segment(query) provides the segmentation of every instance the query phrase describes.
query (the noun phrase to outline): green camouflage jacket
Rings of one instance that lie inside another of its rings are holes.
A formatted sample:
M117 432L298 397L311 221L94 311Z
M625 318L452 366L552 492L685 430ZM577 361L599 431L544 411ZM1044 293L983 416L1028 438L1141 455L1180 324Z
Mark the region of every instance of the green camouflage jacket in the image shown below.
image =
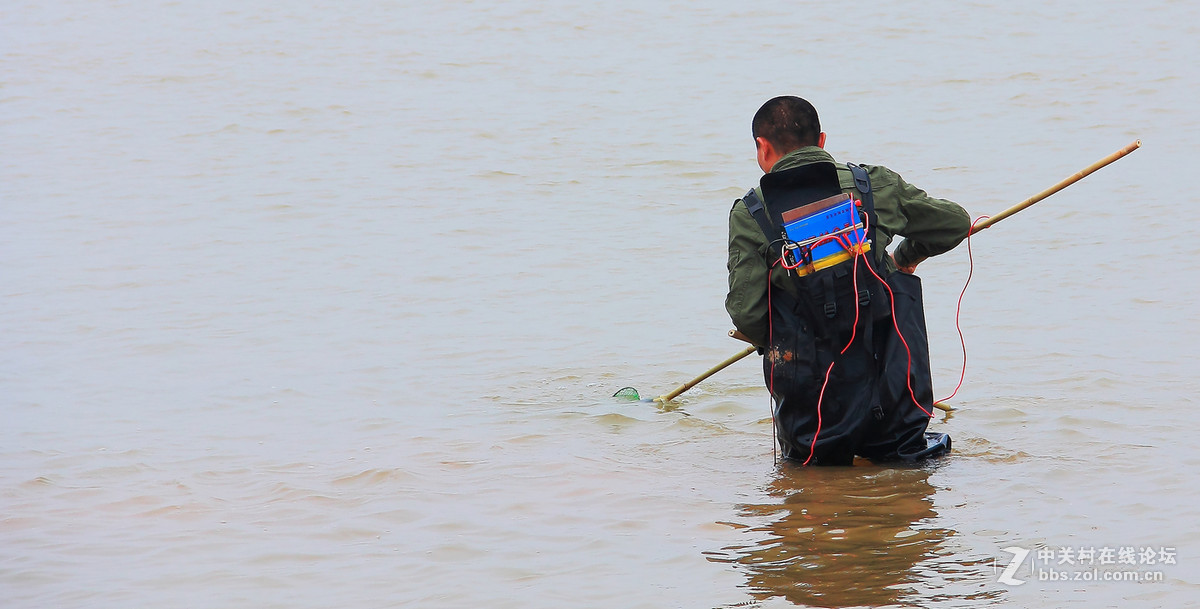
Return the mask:
M922 190L905 182L898 174L884 167L864 165L870 178L878 224L872 229L873 251L889 271L895 271L895 263L884 253L896 234L905 238L894 250L895 261L903 266L951 250L965 238L970 225L970 219L966 211L956 203L932 197ZM767 239L742 200L737 199L729 215L729 247L728 256L729 290L726 300L726 308L736 328L758 345L766 345L768 341L768 302L767 287L768 261L778 259L778 252L767 252ZM835 162L831 155L821 148L813 146L798 149L782 157L770 171L775 172L817 162ZM862 196L854 187L854 181L848 167L838 164L838 172L842 190L858 198ZM782 267L778 265L770 271L773 289L795 290Z

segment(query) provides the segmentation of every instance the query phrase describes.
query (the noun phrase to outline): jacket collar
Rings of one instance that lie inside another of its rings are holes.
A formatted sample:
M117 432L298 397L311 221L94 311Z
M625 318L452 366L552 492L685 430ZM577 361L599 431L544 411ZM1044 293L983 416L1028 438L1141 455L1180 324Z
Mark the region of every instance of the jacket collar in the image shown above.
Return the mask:
M835 163L833 157L822 148L815 146L805 146L788 153L779 159L771 169L772 173L814 163L822 162Z

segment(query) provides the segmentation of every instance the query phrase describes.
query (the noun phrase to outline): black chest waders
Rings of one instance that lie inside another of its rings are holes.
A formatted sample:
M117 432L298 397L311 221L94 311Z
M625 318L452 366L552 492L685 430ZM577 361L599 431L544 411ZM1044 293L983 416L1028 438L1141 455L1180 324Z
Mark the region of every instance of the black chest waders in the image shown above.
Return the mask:
M865 169L849 163L862 206L846 208L835 164L817 163L764 175L761 181L762 198L753 189L742 199L768 239L767 265L786 264L794 291L770 289L771 338L764 359L764 374L773 398L777 438L785 459L820 465L850 465L856 455L877 461L913 461L947 452L950 446L948 435L925 433L934 400L919 277L899 272L890 274L869 247L876 222L874 200ZM855 234L853 224L830 235L830 229L815 229L819 236L801 241L787 230L808 218L830 217L836 208L852 214L868 228ZM839 254L818 254L818 246L825 249ZM826 207L830 201L841 203L841 208ZM850 240L855 235L866 243Z

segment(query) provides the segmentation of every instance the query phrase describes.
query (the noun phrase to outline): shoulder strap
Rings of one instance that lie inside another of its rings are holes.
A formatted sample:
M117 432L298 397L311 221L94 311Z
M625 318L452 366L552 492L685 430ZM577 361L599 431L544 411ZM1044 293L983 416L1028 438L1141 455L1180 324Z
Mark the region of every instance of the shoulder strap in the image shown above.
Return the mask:
M771 242L778 238L774 228L766 212L763 201L756 191L756 189L750 189L742 198L748 210L760 227L766 237L768 242Z
M871 234L867 235L867 239L872 239L878 229L878 224L871 184L867 170L862 166L852 163L846 163L851 172L857 189L862 193L863 210L868 217L871 228ZM883 250L878 250L873 258L876 262L881 262L880 256L886 255ZM877 268L887 268L881 265Z
M869 215L869 216L874 217L874 204L872 191L868 174L864 168L854 163L847 163L855 182L855 186L863 195L863 203Z

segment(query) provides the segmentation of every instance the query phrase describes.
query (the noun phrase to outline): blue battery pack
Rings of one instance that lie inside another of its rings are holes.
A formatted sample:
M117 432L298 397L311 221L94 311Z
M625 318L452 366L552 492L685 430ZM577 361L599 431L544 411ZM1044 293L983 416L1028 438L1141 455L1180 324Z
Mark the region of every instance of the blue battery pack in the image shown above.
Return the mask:
M800 252L810 252L812 257L804 256L812 262L802 274L830 267L850 258L854 254L844 247L845 242L854 247L861 245L861 252L869 249L855 203L850 194L841 194L782 213L783 226L788 239L796 244ZM832 235L842 235L841 239L821 240Z

